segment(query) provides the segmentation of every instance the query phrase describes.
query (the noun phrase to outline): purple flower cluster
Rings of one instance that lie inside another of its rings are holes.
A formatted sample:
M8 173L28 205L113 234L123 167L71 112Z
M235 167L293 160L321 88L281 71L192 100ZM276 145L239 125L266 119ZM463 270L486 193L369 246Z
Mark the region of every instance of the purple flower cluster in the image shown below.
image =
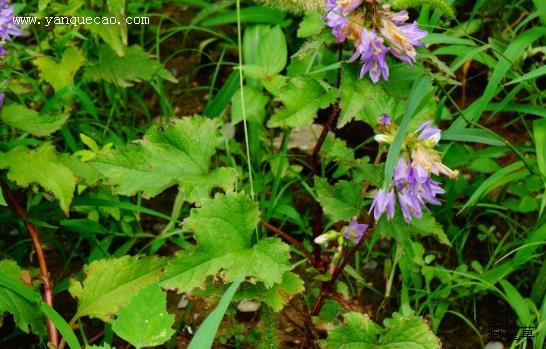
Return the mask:
M348 37L352 38L356 35L359 35L358 30L359 29L357 24L358 18L356 17L351 17L351 13L362 4L362 0L327 0L327 8L329 9L325 16L326 25L332 28L332 33L338 42L344 42Z
M387 81L389 76L389 70L386 60L388 52L405 63L411 65L416 59L417 55L415 47L423 46L421 39L427 35L427 31L420 29L416 22L406 23L409 18L407 11L401 11L397 13L391 12L388 6L372 11L357 11L362 4L363 0L327 0L327 11L325 17L325 24L332 29L332 33L338 42L343 42L348 39L354 41L355 53L349 61L353 62L359 59L363 64L360 74L361 78L368 73L373 82L377 83L381 77ZM365 18L364 12L374 14L379 17L372 20L374 28L371 30L364 27ZM380 25L376 29L376 23Z
M8 53L2 45L7 41L11 41L13 36L17 36L21 35L21 32L17 26L13 22L13 7L8 5L8 0L2 0L0 3L0 55L4 55Z
M427 209L426 204L441 205L436 196L445 193L439 182L432 179L432 175L444 174L454 179L459 173L450 169L441 162L440 154L432 148L441 140L441 130L433 126L431 121L422 123L414 133L407 136L404 144L405 148L395 167L393 184L386 188L379 189L373 201L369 212L373 212L376 221L385 213L388 219L393 219L395 212L395 202L396 196L405 220L408 225L413 218L421 219L423 210ZM395 131L390 120L382 116L380 124L390 130ZM377 135L375 139L393 139L393 136Z

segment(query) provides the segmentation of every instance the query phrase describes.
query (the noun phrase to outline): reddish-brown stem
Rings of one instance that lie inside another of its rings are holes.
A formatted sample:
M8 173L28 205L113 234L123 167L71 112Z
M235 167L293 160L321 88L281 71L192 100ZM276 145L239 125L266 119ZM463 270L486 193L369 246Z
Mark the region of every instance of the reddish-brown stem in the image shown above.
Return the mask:
M290 235L284 232L278 228L265 221L262 218L259 223L261 225L272 232L276 234L280 237L285 240L291 245L301 251L306 257L312 265L316 264L313 256L300 242Z
M100 332L88 340L88 343L91 344L92 344L97 341L102 337L104 336L104 331L100 331Z
M314 316L318 315L326 299L326 297L332 294L332 290L335 283L347 265L352 259L357 251L363 243L372 233L374 227L370 227L363 238L352 248L342 260L341 263L336 266L329 281L322 284L321 289L319 295L315 301L311 310L311 315Z
M336 125L340 115L339 103L336 101L332 107L330 115L320 134L312 154L312 161L313 175L320 175L320 159L319 154L328 133ZM315 208L312 230L314 239L320 235L322 231L322 223L323 211L319 203L317 201ZM320 248L317 244L313 244L314 256L314 260L321 260L321 252Z
M24 222L24 224L32 240L38 261L41 275L40 277L43 282L44 300L50 307L53 307L53 301L52 284L49 278L49 273L47 268L47 264L45 259L38 232L34 226L28 220L28 216L25 210L18 202L6 183L0 179L0 186L5 197L9 205ZM50 319L46 319L49 340L53 345L56 348L58 344L58 333L56 327Z
M340 110L338 102L333 104L330 115L320 134L316 144L313 150L312 157L313 174L318 175L320 170L319 154L326 137L329 132L334 126L339 118L340 114Z
M331 293L326 296L328 296L333 299L337 301L346 311L354 311L355 309L340 295L336 293Z

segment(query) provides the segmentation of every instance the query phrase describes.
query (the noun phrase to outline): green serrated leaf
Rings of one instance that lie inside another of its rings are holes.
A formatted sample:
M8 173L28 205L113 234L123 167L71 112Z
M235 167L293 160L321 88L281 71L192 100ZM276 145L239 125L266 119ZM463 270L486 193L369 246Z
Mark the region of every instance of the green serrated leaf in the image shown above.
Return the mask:
M304 284L302 279L297 274L290 272L286 272L283 276L282 281L270 288L265 287L263 283L255 284L246 283L241 286L234 299L237 300L250 300L261 301L267 304L275 311L281 311L286 304L291 300L294 295L304 291Z
M340 107L341 111L337 126L341 128L357 116L357 114L361 112L365 106L369 104L372 99L377 98L381 88L376 87L367 79L359 79L357 69L352 65L345 65L343 71L341 83L341 88ZM373 116L370 121L378 119L380 114L378 114Z
M207 200L212 189L218 187L228 192L233 189L237 174L233 168L218 168L211 171L210 166L211 158L215 152L219 139L218 122L204 117L186 117L162 128L152 127L146 134L144 138L125 148L109 151L96 157L89 163L101 173L114 188L115 193L123 195L133 195L139 192L143 192L145 197L153 197L169 187L178 184L181 190L185 193L187 201L201 203Z
M391 319L385 319L384 323L386 332L381 345L377 348L386 349L437 349L441 348L441 341L433 333L424 319L416 316L411 316L405 317L397 313L394 313Z
M329 185L326 179L319 177L315 177L314 180L318 199L325 213L333 222L344 221L350 221L352 217L359 215L362 204L361 184L342 180L333 186Z
M362 121L373 127L377 124L377 121L382 114L387 114L395 118L402 113L405 103L403 100L396 99L389 95L381 84L374 84L368 79L359 79L358 71L354 65L344 65L341 87L340 107L341 109L340 117L338 121L337 127L341 128L354 119Z
M68 86L71 86L75 85L73 80L76 73L83 64L85 60L80 51L74 47L69 47L63 54L62 59L58 63L48 57L42 57L36 58L33 62L39 69L41 78L51 84L56 92Z
M351 312L344 315L345 324L329 332L328 339L321 342L323 349L365 349L380 348L376 345L379 336L383 330L380 326L374 323L368 316L355 312Z
M340 162L349 162L354 161L354 149L347 146L346 141L340 138L336 138L333 134L329 133L326 137L322 147L319 154L328 160Z
M311 124L315 118L319 109L325 108L334 103L337 97L337 90L325 87L314 79L306 76L297 76L289 80L288 84L281 88L278 98L284 106L275 112L268 124L269 127L299 127Z
M353 171L353 180L357 182L363 183L367 181L372 185L376 187L380 187L384 180L384 165L376 165L370 164L367 160L363 159L359 159L356 167Z
M68 168L61 164L53 146L51 144L45 143L33 151L25 147L18 147L13 149L6 153L1 153L0 162L0 169L8 169L8 179L15 182L21 187L26 187L33 183L37 183L47 191L52 192L59 201L61 207L65 213L68 213L76 183L76 178Z
M86 316L97 318L109 323L118 312L120 308L129 304L132 298L143 288L157 281L161 276L165 264L163 260L155 257L142 258L130 256L124 256L120 258L97 260L84 267L84 278L82 282L72 279L69 290L72 296L78 299L78 307L75 318Z
M302 38L306 38L315 35L319 34L324 28L324 24L322 18L322 14L317 12L308 12L304 17L302 21L300 22L297 33L297 37Z
M345 323L341 326L329 332L328 340L322 342L322 347L326 349L439 349L441 346L440 341L432 332L425 321L421 317L413 316L404 317L397 313L394 313L392 318L385 319L384 323L385 327L384 329L379 326L366 316L355 312L344 314Z
M151 80L155 76L173 82L178 82L169 71L165 69L161 63L155 60L139 46L135 45L124 48L124 53L123 57L118 56L110 47L103 45L98 48L98 60L86 68L84 75L84 79L94 81L98 81L103 80L114 83L122 87L128 87L138 82Z
M2 109L1 116L2 119L6 124L27 132L35 136L40 137L49 135L61 128L67 120L69 116L68 114L55 114L41 115L37 112L22 105L16 104L11 104L6 106Z
M119 336L137 348L156 346L160 345L167 341L176 332L171 328L175 321L174 315L170 314L166 311L167 300L166 295L157 284L151 284L135 295L127 306L120 308L118 316L112 323L112 330Z
M434 236L437 240L446 245L451 246L451 244L445 233L441 224L437 222L433 215L429 213L424 213L422 219L413 219L410 226L410 231L414 232L422 236Z
M225 282L231 282L241 275L254 278L264 283L265 287L269 288L282 281L283 274L290 269L288 245L275 238L265 238L253 244L254 235L259 219L259 211L256 203L244 195L232 193L227 195L218 195L200 208L192 210L189 218L184 221L184 226L194 232L194 237L197 242L195 250L181 253L168 265L166 274L161 284L164 288L177 289L181 292L188 291L203 285L207 277L222 272L222 277Z
M115 53L119 57L123 57L126 53L125 51L127 42L126 33L125 22L122 27L122 25L98 24L93 23L85 25L85 28L95 35L101 38ZM86 9L80 12L85 16L96 17L106 17L106 14L102 16L99 13ZM118 16L120 15L113 12Z
M4 312L11 313L18 328L22 331L26 333L32 332L40 336L45 335L44 317L34 304L2 283L0 283L0 319ZM27 293L32 293L37 300L41 298L39 292L23 283L22 278L25 273L14 261L2 260L0 263L0 273L4 278L8 278L10 282L15 284L20 288L25 289Z

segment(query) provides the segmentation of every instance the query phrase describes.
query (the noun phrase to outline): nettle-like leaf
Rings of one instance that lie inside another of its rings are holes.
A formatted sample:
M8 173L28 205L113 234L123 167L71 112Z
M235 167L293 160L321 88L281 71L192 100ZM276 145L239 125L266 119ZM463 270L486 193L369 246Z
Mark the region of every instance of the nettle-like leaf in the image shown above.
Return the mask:
M62 88L75 85L73 80L76 73L83 64L85 60L80 51L74 47L69 47L64 52L60 62L56 62L52 59L48 57L38 57L33 62L39 69L41 78L51 84L56 92L60 91Z
M286 11L298 13L305 12L313 11L317 11L321 12L325 10L325 1L321 0L255 0L255 1L272 7L276 7Z
M178 82L169 71L165 69L161 63L155 60L139 46L135 45L124 48L124 53L123 57L118 56L108 45L103 45L98 48L98 60L87 67L84 74L84 79L94 81L103 80L114 83L122 87L127 87L132 86L135 82L148 81L157 76L163 79L173 82Z
M351 163L355 161L355 152L353 148L348 147L346 141L340 138L335 137L332 133L328 133L324 141L323 145L320 151L320 155L326 160L330 161L343 162Z
M219 142L218 122L204 117L186 117L162 128L152 127L142 139L127 147L109 151L98 156L90 162L106 179L109 184L114 185L114 192L123 195L133 195L139 192L143 192L145 197L153 197L169 187L178 184L181 190L185 193L187 201L201 203L207 199L211 190L218 187L228 192L233 189L237 174L235 170L231 168L223 167L210 170L210 163Z
M325 28L321 13L317 12L308 12L304 17L302 21L300 22L297 33L297 37L302 38L306 38L321 33Z
M380 116L384 113L394 117L402 114L404 109L404 101L396 99L386 93L381 84L374 84L368 79L359 79L358 72L354 65L345 65L343 71L341 86L340 108L341 110L337 126L341 128L354 119L362 121L374 127L375 127Z
M69 116L68 114L51 114L41 115L35 111L22 105L16 104L11 104L6 106L2 109L1 116L2 121L9 125L38 137L50 135L61 128L67 120Z
M91 33L99 37L116 52L119 57L123 57L125 53L124 49L127 44L127 24L122 19L119 24L120 25L100 24L93 23L84 25ZM114 16L118 18L125 16L125 1L108 1L108 6L111 13L98 13L89 9L83 9L79 11L78 15L84 17L95 17L110 18Z
M234 300L248 300L261 301L267 304L275 311L281 311L284 307L291 300L293 296L304 291L304 282L298 275L291 272L285 272L282 279L281 283L275 285L270 288L265 287L263 283L254 284L246 283L241 285L237 293L234 298Z
M300 276L292 272L285 272L281 282L269 288L262 283L245 282L240 285L237 292L233 298L234 301L251 300L259 302L263 302L269 306L275 311L281 311L290 301L295 295L304 291L304 283ZM213 301L217 299L220 299L227 289L228 284L218 283L212 278L208 278L203 288L197 288L192 291L192 294L197 297Z
M330 185L326 179L319 177L315 177L315 187L319 201L325 213L333 222L344 221L350 221L352 217L359 215L362 205L362 183L345 181L345 180L340 181L333 186Z
M315 118L319 109L323 109L334 103L337 97L337 90L320 83L312 77L306 76L296 76L289 81L286 85L281 88L277 99L282 102L284 106L276 111L267 124L270 127L299 127L311 124Z
M159 280L164 270L165 262L161 259L154 257L141 258L130 256L124 256L120 258L96 260L83 268L84 278L82 282L72 279L69 290L70 294L78 300L78 307L75 318L86 316L99 319L109 323L118 312L120 308L129 304L134 296L142 289Z
M424 236L432 236L436 238L440 242L446 245L451 246L451 244L441 224L437 222L434 216L430 213L427 212L423 214L422 219L413 219L410 226L410 230L415 233Z
M127 306L120 308L118 316L112 323L112 330L119 336L137 348L157 346L163 344L176 332L171 328L175 321L175 316L170 314L166 310L167 301L166 295L157 284L151 284L139 292L131 301Z
M26 333L32 332L40 336L45 335L44 318L36 305L31 303L17 293L6 287L0 285L0 324L1 322L3 313L7 312L12 314L16 324L19 329ZM19 267L14 261L2 260L0 263L0 273L4 278L8 278L10 282L15 284L22 288L26 288L30 292L35 293L37 300L41 298L40 293L24 283L22 278L28 273Z
M367 161L370 160L365 158L363 159L358 159L356 167L353 170L353 180L360 183L364 184L367 180L369 184L377 187L381 187L384 181L384 164L376 165L372 164Z
M197 245L194 250L181 252L167 267L166 275L161 284L164 288L176 289L180 292L190 291L197 287L203 286L208 276L213 275L218 275L227 283L242 275L263 283L266 288L270 288L274 285L282 281L284 273L292 268L289 262L289 246L276 238L267 238L254 243L255 232L259 219L258 205L244 194L233 193L226 195L218 195L200 208L192 209L190 216L184 222L184 226L193 232Z
M54 149L53 145L46 143L34 150L24 147L19 147L12 149L6 153L0 153L0 169L8 169L8 179L15 182L19 187L26 187L33 183L37 183L47 191L52 192L59 201L61 207L67 214L72 198L76 183L76 178L72 172L62 164Z
M119 57L125 57L125 44L122 37L119 27L115 25L93 24L89 24L85 26L91 33L101 38L115 53Z
M405 317L395 312L392 318L384 320L385 329L376 324L367 316L356 312L352 312L344 315L345 323L341 326L329 332L328 339L321 343L322 348L327 349L369 349L373 348L380 349L439 349L441 346L440 340L433 334L428 325L422 318L415 316L409 316Z

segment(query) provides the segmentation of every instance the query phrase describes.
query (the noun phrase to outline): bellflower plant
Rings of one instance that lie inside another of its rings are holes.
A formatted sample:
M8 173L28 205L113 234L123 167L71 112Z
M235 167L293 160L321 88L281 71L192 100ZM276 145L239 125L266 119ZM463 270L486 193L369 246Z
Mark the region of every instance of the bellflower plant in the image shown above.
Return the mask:
M4 55L8 53L3 46L6 41L11 41L13 36L17 36L21 35L21 31L13 22L13 6L9 6L7 0L0 1L0 55Z
M349 62L360 60L362 64L360 79L368 73L373 83L377 83L381 77L387 81L389 77L389 70L386 58L389 53L410 66L417 60L417 53L415 48L424 46L421 40L427 35L427 31L420 29L417 22L407 23L409 16L407 11L392 12L388 5L379 6L360 0L326 0L326 6L327 10L324 16L326 26L332 28L332 33L338 42L352 41L356 50Z
M359 224L356 219L357 218L353 218L350 223L345 229L343 233L343 236L348 239L354 242L354 243L358 243L361 240L368 228L368 224Z
M413 218L422 219L422 212L427 209L426 204L441 205L436 196L445 193L440 183L432 179L432 175L445 175L451 178L457 178L458 171L451 170L441 162L440 154L433 148L439 143L441 136L441 130L433 126L431 120L421 124L414 132L407 135L404 141L403 149L394 170L394 182L388 187L381 188L377 191L369 211L377 221L385 212L388 219L394 218L395 193L405 221L409 224ZM398 128L387 115L382 115L377 128L386 132L375 135L375 140L380 143L391 144Z
M332 230L326 233L320 235L316 238L314 240L315 243L321 245L326 244L330 241L334 240L339 239L343 240L341 236L342 236L346 239L350 240L355 243L359 243L362 238L368 229L369 226L366 224L359 224L356 218L354 216L348 226L344 229L342 234L339 232Z

